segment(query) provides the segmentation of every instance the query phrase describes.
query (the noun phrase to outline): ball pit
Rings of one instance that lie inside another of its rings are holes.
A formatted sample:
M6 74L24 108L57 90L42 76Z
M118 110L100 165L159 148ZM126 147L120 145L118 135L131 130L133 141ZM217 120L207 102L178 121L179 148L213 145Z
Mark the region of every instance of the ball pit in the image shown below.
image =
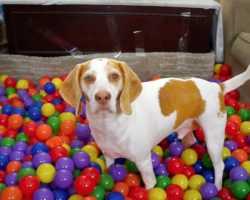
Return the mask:
M178 134L174 132L153 148L151 153L152 163L156 177L156 185L150 190L145 189L136 165L132 161L121 158L116 160L108 169L103 156L92 137L86 116L85 100L81 99L82 113L79 118L74 115L75 109L64 102L58 91L65 76L52 77L46 76L41 78L37 86L29 80L24 78L17 80L10 76L0 73L0 200L10 199L17 200L25 199L46 200L54 199L59 200L143 200L168 200L219 199L250 199L250 163L249 159L250 149L250 105L239 102L240 93L236 90L225 95L225 102L228 119L225 130L226 134L222 157L225 164L223 186L219 191L213 183L214 179L213 166L205 145L203 130L199 127L194 131L197 141L193 146L187 148L178 138ZM211 81L220 82L231 77L231 69L229 65L223 64L217 64L214 68L215 75Z

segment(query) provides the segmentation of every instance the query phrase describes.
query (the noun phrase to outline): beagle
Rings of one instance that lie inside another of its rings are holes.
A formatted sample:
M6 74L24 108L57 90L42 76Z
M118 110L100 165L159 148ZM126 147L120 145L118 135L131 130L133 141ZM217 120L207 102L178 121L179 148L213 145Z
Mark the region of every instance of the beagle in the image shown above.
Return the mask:
M186 144L191 145L196 141L193 134L194 125L198 123L202 127L204 132L207 149L213 163L215 175L215 185L221 189L224 166L222 158L222 150L224 142L224 135L227 116L225 108L223 95L239 87L250 78L250 67L243 73L231 79L219 84L196 78L167 78L141 83L139 78L135 73L126 63L111 59L105 58L98 58L79 64L70 72L60 88L60 93L63 99L70 105L76 108L76 116L81 114L80 100L83 95L86 100L86 112L92 134L97 144L101 149L106 161L107 166L111 165L115 158L123 157L135 162L142 176L144 182L147 189L153 188L156 182L151 160L151 149L171 133L174 131L178 133L178 138L182 139Z

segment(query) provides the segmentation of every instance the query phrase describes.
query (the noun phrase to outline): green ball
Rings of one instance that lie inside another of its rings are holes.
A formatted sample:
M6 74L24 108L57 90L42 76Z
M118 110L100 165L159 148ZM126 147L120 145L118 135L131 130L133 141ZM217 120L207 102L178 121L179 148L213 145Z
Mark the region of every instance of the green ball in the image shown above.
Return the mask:
M233 182L229 177L228 179L226 179L223 183L223 187L227 188L231 188L231 186Z
M126 160L125 165L130 173L138 173L139 171L135 163L129 160Z
M23 167L25 168L20 169L18 173L18 180L20 181L22 178L23 177L27 175L34 175L35 176L36 175L36 171L32 168L28 167Z
M26 144L29 140L29 136L28 136L24 133L23 132L19 133L16 137L16 141L18 142L19 141L26 142Z
M81 170L79 169L74 169L73 172L73 176L75 180L81 173Z
M111 175L107 174L108 173L103 173L101 176L101 177L98 184L99 185L106 190L110 190L112 189L114 185L114 181Z
M163 156L164 159L169 157L170 156L170 152L169 149L166 149L165 151L164 149Z
M77 147L72 149L71 148L70 154L69 154L71 158L73 157L75 153L81 150L79 147Z
M4 183L0 183L0 194L2 191L6 186Z
M38 93L38 94L33 95L32 98L34 101L40 101L42 99L42 95Z
M171 179L167 176L158 176L156 179L156 186L154 187L158 187L161 188L165 190L170 183L171 183Z
M94 190L91 195L92 196L96 197L98 200L103 200L105 197L105 192L104 188L99 185L97 185L94 189Z
M234 197L235 197L239 200L247 198L246 197L250 191L250 187L246 182L242 181L235 181L231 186L231 191Z
M15 144L15 140L13 138L7 137L5 138L3 138L0 142L0 146L3 147L4 146L11 147Z
M249 110L245 108L241 108L238 112L238 115L241 117L242 121L247 121L250 117L250 111Z
M227 116L228 117L236 113L235 109L231 106L226 106Z
M209 200L220 200L222 199L218 197L214 197Z
M58 117L59 117L60 113L57 111L56 110L53 116Z
M213 164L210 157L208 153L207 153L203 155L202 160L202 164L208 169L213 169Z
M58 131L60 128L61 121L59 117L53 116L51 118L50 116L47 122L47 124L51 127L53 131Z
M12 87L8 87L7 89L6 87L5 94L7 96L11 94L16 93L16 89Z

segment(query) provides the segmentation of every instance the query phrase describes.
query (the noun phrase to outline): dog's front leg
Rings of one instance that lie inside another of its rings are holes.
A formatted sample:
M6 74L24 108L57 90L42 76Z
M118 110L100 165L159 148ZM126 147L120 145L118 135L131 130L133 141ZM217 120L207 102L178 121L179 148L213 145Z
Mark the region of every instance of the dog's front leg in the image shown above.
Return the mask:
M153 169L151 157L151 154L148 154L150 155L143 159L142 157L141 159L136 161L136 164L142 176L142 178L144 182L146 189L150 189L153 188L156 183L156 180Z
M107 168L111 166L114 162L114 159L108 156L107 154L103 153L105 160Z

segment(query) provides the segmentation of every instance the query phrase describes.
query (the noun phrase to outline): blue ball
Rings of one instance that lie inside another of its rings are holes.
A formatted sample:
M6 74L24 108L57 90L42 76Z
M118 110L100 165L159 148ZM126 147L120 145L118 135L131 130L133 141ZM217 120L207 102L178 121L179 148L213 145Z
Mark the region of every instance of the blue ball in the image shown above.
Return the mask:
M11 115L14 108L11 104L6 104L2 106L2 114Z
M169 144L170 144L175 141L178 141L178 137L177 133L174 132L172 133L166 138L168 143Z
M43 152L44 152L48 153L49 151L48 147L46 146L47 145L41 142L39 142L37 143L32 146L30 151L33 156L38 153Z
M56 88L54 84L50 82L49 82L44 85L44 89L47 94L53 94L55 92Z
M67 192L65 190L59 189L57 189L53 191L54 195L54 199L57 200L67 200L69 196Z
M124 164L126 160L125 158L119 158L115 159L115 162L113 163L118 164Z
M16 109L15 107L12 111L12 114L18 114L22 116L23 117L25 117L26 112L25 109L18 107Z
M8 156L0 155L0 170L5 170L8 163L9 163L9 159Z
M234 157L230 156L232 157L229 157L225 159L224 160L225 167L224 170L228 172L233 168L240 165L239 161Z
M51 103L54 104L60 104L64 101L63 100L59 98L56 98L52 100Z
M199 174L203 172L205 168L202 164L202 163L199 159L197 162L192 165L192 166L197 174Z
M43 104L41 101L36 101L38 102L35 102L33 106L39 108L41 108Z
M202 172L202 175L205 179L207 183L214 183L214 172L211 170L204 170L206 171Z
M124 198L120 192L110 192L107 196L105 200L124 200Z
M94 167L101 173L102 173L102 169L101 169L100 165L96 164L98 163L90 162L90 166L93 167Z
M42 113L40 109L41 108L35 107L31 107L30 109L29 107L28 114L29 118L35 121L41 120L39 119L42 117Z

